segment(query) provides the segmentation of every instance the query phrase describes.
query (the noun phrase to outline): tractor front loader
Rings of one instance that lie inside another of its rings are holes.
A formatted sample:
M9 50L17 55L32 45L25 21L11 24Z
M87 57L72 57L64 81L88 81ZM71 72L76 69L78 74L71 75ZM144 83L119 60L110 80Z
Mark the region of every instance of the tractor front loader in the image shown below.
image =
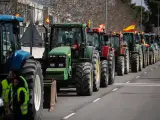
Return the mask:
M129 50L130 58L130 64L131 72L137 72L142 70L143 66L143 54L141 45L139 35L137 33L133 32L125 32L123 33L124 39L126 42L127 42Z
M28 84L29 90L29 97L28 114L29 120L40 120L42 119L43 101L43 79L42 70L40 62L34 59L33 56L30 55L30 53L25 51L21 50L21 44L19 36L20 32L20 22L23 22L23 18L9 15L0 15L0 69L0 80L5 79L7 76L10 70L13 69L19 70L20 74L21 75L25 78Z
M55 78L57 81L57 92L58 90L59 92L60 88L76 87L76 89L77 95L88 96L92 95L93 90L94 91L98 91L100 83L100 75L99 77L100 70L99 61L100 63L99 53L95 50L96 49L92 46L87 45L88 38L87 35L87 31L86 33L87 25L85 24L76 23L72 23L66 24L68 23L65 24L52 24L51 26L50 39L46 45L47 50L46 48L44 54L44 56L43 63L42 67L44 75L44 78Z

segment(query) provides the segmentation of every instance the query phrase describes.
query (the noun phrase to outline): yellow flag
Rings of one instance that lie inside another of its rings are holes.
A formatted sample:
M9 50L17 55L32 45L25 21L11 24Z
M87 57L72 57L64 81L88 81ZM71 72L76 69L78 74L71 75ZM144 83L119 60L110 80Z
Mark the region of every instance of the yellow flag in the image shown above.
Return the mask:
M135 25L131 25L126 28L122 30L126 32L135 30Z

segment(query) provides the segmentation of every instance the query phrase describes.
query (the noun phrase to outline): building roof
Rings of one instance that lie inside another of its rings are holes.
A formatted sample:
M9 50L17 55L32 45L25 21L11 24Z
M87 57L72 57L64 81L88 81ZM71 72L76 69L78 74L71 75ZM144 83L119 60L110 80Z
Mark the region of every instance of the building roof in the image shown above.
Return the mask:
M10 15L0 15L0 20L5 21L11 21L16 20L20 22L23 22L24 19L22 17L18 17Z

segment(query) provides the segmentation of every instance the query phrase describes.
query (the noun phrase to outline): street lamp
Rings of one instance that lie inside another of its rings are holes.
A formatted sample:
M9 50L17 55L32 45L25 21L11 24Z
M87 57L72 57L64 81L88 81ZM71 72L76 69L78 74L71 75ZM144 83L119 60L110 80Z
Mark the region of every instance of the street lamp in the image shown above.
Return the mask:
M158 32L157 30L159 36L159 2L158 4Z
M140 29L142 33L142 20L143 16L142 9L142 0L141 1L141 18Z
M108 0L105 0L105 27L107 30L107 24L108 20L107 22L108 17L107 19L108 9L107 11Z

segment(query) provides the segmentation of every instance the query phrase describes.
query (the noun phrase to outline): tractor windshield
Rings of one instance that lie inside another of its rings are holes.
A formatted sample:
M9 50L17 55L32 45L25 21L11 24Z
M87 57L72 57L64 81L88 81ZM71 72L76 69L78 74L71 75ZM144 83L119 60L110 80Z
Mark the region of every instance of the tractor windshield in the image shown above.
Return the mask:
M102 35L98 33L88 33L88 39L87 43L92 46L96 47L97 51L98 50L102 47L100 46L105 44L103 43L104 41L103 35Z
M18 46L17 41L17 35L13 34L13 27L12 23L6 23L2 22L4 23L0 23L0 50L1 48L0 55L1 58L0 59L1 63L5 63L7 59L8 56L9 58L8 53L9 53L16 50L17 46Z
M151 38L150 36L145 35L145 42L148 44L150 44Z
M123 36L123 40L127 42L129 46L130 45L134 45L136 42L136 38L134 34L132 33L124 33Z
M119 49L120 45L120 40L119 36L113 36L110 38L115 49Z
M81 29L83 28L80 28L76 27L78 28L73 27L75 28L69 27L63 27L65 28L61 27L56 27L52 29L51 42L50 40L52 47L59 46L70 46L74 44L80 44L82 41L82 31Z

